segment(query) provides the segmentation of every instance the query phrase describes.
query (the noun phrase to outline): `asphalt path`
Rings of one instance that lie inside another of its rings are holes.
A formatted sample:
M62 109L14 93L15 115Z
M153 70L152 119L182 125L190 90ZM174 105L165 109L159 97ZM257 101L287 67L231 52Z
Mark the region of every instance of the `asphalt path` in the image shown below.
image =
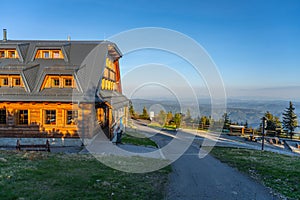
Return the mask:
M203 158L199 159L199 148L197 142L193 142L187 150L176 161L172 163L172 167L173 171L170 175L169 180L166 197L169 200L190 200L213 199L230 199L249 200L260 199L269 200L278 198L272 194L270 190L255 180L245 175L223 163L208 154ZM153 139L161 148L169 144L171 140L179 140L183 138L172 137L176 135L174 132L158 131L141 125L137 125L139 130L142 131Z
M218 199L246 199L244 200L262 199L266 200L273 199L277 199L271 195L270 190L254 180L223 163L208 154L208 155L200 159L198 155L199 149L195 145L191 145L189 149L177 160L172 165L173 172L170 174L167 195L166 199L173 200L183 200ZM161 145L169 140L164 136L159 136L155 136L155 140Z

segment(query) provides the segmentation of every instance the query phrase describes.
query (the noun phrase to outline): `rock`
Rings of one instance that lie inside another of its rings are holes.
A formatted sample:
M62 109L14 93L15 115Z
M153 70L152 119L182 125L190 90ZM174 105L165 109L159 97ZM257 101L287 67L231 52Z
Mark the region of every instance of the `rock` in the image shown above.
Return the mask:
M7 162L7 159L3 158L0 158L0 162Z

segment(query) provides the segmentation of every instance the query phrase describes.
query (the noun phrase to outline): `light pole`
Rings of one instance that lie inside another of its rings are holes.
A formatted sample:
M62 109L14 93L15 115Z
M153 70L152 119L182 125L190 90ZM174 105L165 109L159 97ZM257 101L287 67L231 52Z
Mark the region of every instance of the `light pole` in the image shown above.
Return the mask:
M262 152L264 149L264 141L265 131L267 119L268 118L264 117L262 119Z

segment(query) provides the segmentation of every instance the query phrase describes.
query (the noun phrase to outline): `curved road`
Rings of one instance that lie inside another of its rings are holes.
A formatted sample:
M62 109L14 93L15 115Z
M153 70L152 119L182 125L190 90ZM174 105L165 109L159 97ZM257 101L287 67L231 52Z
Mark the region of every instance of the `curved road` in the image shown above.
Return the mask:
M248 200L262 199L266 200L279 199L270 193L270 190L254 180L223 163L208 154L204 159L199 159L198 155L199 151L198 145L195 142L181 157L172 164L173 171L170 175L166 199L171 200L190 200L213 199L220 199L225 200L229 199ZM138 129L151 137L161 147L169 143L172 138L168 132L166 135L161 131L154 130L145 126L137 125Z
M271 195L269 190L257 182L225 164L211 156L207 155L205 158L199 159L198 155L199 149L192 145L179 159L172 164L173 171L170 176L168 190L166 199L175 200L183 200L184 199L189 200L212 199L243 199L247 200L262 199L267 200L276 198Z

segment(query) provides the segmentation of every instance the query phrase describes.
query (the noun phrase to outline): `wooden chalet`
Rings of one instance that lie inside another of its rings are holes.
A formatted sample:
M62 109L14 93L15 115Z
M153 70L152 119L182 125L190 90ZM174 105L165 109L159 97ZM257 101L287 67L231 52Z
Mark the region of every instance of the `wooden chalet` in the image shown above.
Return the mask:
M126 125L127 119L127 109L129 101L122 93L119 60L122 55L116 44L108 41L37 41L7 40L6 34L4 30L2 42L0 39L0 137L76 137L85 134L85 137L91 137L98 133L90 129L97 130L102 129L110 139L113 125L120 122ZM84 59L97 47L101 49L98 52L97 66L99 66L98 83L94 89L90 90L86 86L89 80L87 75L91 70L90 66L86 65L82 66Z

